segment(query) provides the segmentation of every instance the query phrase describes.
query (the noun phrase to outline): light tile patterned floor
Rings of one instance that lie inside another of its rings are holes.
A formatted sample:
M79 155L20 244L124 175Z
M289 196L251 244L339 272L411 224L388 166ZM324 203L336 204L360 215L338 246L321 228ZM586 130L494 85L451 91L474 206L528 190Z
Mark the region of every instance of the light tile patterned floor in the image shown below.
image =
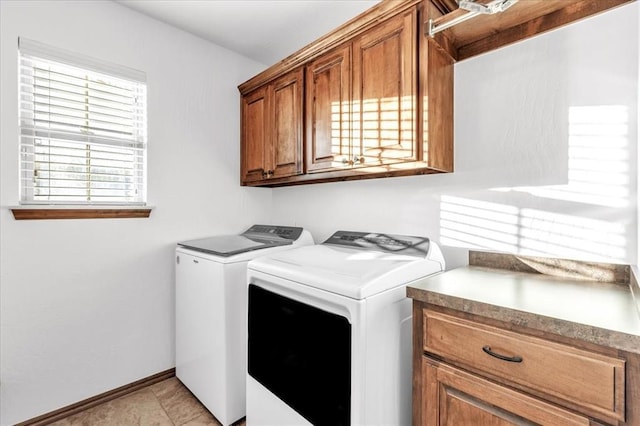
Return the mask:
M51 425L60 426L145 426L151 425L164 426L220 426L220 424L177 378L173 377L130 394L89 409L56 422ZM235 424L237 426L244 426L246 422L242 421Z

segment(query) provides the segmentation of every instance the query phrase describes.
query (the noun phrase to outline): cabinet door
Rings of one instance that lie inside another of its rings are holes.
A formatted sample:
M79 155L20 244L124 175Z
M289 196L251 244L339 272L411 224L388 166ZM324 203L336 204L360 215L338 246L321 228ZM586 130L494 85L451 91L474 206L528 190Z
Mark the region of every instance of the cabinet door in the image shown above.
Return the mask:
M351 43L324 55L308 64L306 70L306 100L307 162L306 167L308 172L321 171L333 168L340 168L349 166L352 159L350 148L351 100Z
M422 425L428 426L487 425L495 426L512 425L590 425L588 417L577 414L455 368L424 357L423 362L423 377L424 383L423 392Z
M389 165L401 162L417 160L417 134L416 130L417 96L417 75L416 71L417 43L416 31L417 25L416 10L412 9L370 30L353 41L353 76L354 98L353 102L354 150L361 166Z
M270 165L271 147L269 133L269 122L268 87L266 86L257 89L242 97L241 114L241 177L242 183L253 182L263 180Z
M303 69L300 68L289 73L272 83L270 91L272 115L272 132L271 136L272 156L267 173L273 178L291 176L302 173L303 131L303 84L304 78Z

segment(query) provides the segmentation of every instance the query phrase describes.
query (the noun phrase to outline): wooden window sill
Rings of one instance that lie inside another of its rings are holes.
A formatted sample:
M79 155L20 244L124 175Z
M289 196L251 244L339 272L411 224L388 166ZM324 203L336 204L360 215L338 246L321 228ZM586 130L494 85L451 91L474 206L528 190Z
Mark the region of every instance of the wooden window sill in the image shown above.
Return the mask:
M18 207L10 207L15 220L39 220L62 219L103 219L126 218L149 218L152 208L147 206L131 207L115 206L111 207L97 206L80 207L78 206L20 206Z

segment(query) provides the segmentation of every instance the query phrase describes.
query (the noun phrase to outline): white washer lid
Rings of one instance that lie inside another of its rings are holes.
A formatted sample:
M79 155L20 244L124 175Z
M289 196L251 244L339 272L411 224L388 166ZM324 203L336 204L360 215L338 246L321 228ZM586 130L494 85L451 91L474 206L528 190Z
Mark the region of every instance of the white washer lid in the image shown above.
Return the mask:
M303 229L299 237L289 245L259 246L257 250L242 251L235 254L224 256L178 244L175 252L181 252L223 264L228 264L246 262L257 257L263 256L305 245L312 245L314 241L309 231ZM217 236L214 238L239 237L239 235L235 236Z
M296 283L306 285L359 300L398 286L405 285L417 279L440 272L444 269L444 263L440 249L435 243L431 242L428 254L422 257L330 245L318 245L306 246L258 258L248 263L249 275L253 270L283 278Z

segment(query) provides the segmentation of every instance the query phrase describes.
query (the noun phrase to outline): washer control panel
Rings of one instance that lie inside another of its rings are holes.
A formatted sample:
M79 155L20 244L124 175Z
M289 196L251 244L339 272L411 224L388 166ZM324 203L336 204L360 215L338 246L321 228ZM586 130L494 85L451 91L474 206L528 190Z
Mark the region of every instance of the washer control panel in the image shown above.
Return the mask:
M302 233L303 228L299 227L277 226L273 225L253 225L241 235L244 235L264 239L268 239L272 237L281 238L294 241L298 239Z

